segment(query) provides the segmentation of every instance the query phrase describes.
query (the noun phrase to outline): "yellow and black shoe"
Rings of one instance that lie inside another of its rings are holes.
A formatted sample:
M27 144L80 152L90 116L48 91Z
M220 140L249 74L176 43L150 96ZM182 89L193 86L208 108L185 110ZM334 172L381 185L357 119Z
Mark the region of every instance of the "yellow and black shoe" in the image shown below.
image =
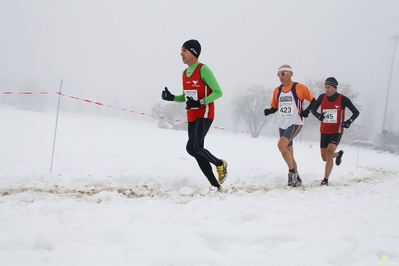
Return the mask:
M220 160L224 163L220 166L218 166L216 167L218 175L218 180L219 184L223 184L225 181L227 177L227 167L228 165L226 161L222 159Z

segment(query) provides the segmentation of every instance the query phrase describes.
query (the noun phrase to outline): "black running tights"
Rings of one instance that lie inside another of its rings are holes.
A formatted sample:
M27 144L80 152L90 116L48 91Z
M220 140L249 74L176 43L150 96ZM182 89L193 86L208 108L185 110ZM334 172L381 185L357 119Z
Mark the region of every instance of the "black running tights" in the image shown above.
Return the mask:
M219 184L212 170L211 163L217 166L224 164L221 160L217 158L204 148L204 143L205 137L213 121L212 119L203 118L199 118L194 122L188 122L188 141L186 147L187 152L196 159L200 168L211 184L212 186L219 187Z

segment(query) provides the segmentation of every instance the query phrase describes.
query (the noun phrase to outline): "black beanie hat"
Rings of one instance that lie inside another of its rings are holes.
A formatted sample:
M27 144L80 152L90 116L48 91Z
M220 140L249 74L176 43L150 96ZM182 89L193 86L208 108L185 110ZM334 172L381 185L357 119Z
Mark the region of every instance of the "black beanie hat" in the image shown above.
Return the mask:
M196 58L198 58L201 52L201 46L199 42L196 40L192 39L187 41L181 46L183 47L190 51Z
M337 88L338 84L338 81L333 77L328 77L325 81L325 85L329 85L335 88Z

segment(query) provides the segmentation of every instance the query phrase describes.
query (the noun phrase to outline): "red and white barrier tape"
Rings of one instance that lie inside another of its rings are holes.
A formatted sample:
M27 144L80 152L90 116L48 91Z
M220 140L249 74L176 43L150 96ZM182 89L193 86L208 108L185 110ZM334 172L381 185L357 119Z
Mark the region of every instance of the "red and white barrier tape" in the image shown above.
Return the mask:
M183 123L187 123L187 122L179 120L173 119L169 119L162 116L156 116L152 114L148 114L144 112L139 112L134 110L130 110L125 108L117 107L107 104L102 103L97 101L94 101L89 99L85 99L74 96L72 96L61 93L60 95L66 97L73 98L71 99L81 100L87 103L89 103L97 105L120 110L138 114L146 116L148 116L160 119L178 122Z
M8 91L1 93L4 94L8 94L6 95L13 94L18 94L16 95L20 94L19 95L23 94L27 95L40 94L61 94L58 92L13 92Z
M139 112L132 110L131 110L124 108L117 107L99 102L81 98L74 96L67 95L59 92L13 92L7 91L2 93L8 95L12 94L23 95L31 95L38 94L42 95L47 94L51 95L52 94L56 94L73 99L77 100L81 100L85 102L101 106L103 106L129 112L147 116L150 116L154 118L182 123L187 123L187 121L182 121L177 119L173 119L167 118L163 116L156 116L152 114L148 114L144 112ZM254 133L247 130L240 130L226 129L228 128L214 126L213 128L220 130L225 130L234 132L245 133L249 134ZM260 133L261 135L272 136L276 136L277 134ZM311 136L315 137L315 135L308 135L309 137ZM353 133L351 134L357 134L355 133L351 132Z

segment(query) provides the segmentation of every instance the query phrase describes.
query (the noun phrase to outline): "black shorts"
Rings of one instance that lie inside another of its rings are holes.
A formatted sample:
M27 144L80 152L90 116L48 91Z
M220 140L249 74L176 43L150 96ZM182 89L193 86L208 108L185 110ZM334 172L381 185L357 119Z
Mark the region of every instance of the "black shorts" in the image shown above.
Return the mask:
M341 133L329 134L325 134L321 133L320 142L320 148L327 148L328 144L332 143L338 146L341 139L342 135Z

